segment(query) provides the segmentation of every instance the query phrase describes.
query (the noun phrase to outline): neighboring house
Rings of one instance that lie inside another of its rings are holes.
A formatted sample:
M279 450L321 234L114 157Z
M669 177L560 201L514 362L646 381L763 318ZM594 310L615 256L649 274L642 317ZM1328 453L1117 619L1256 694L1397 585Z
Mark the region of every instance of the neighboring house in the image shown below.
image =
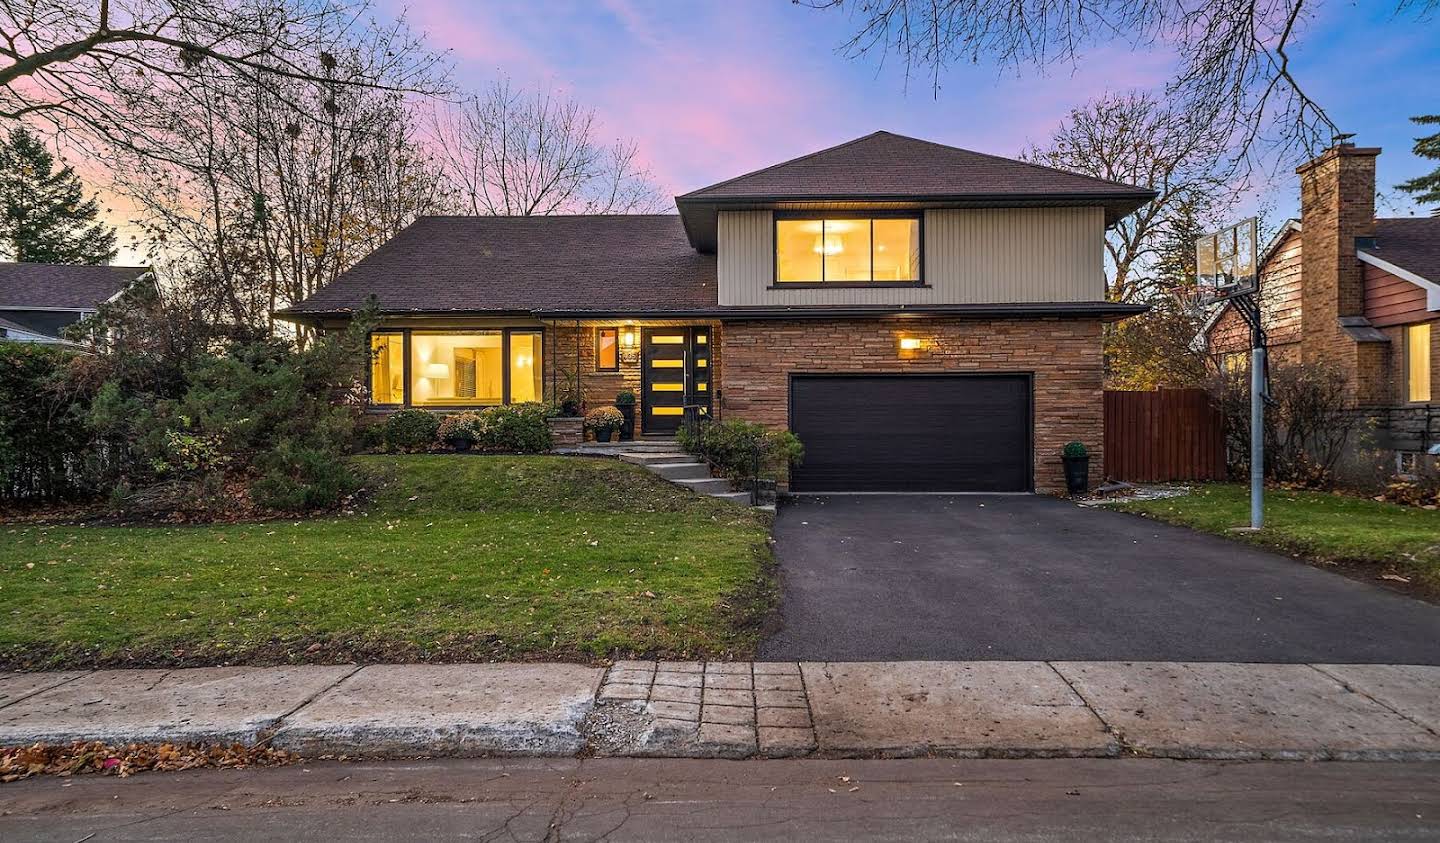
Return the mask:
M51 344L69 344L62 338L63 328L97 311L99 305L114 301L130 282L149 271L144 267L95 266L24 263L0 263L0 339Z
M612 403L618 389L638 394L637 424L644 435L672 435L688 409L724 419L743 419L794 430L807 452L789 483L797 491L1019 491L1063 488L1061 448L1074 439L1090 446L1094 479L1103 477L1102 324L1144 309L1105 301L1103 242L1106 228L1154 197L1148 190L878 131L856 140L676 197L679 215L422 218L322 290L280 315L323 328L340 327L374 295L383 321L372 337L371 401L377 409L411 406L442 410L554 398L574 383L589 406Z
M1398 471L1409 471L1422 454L1440 442L1440 262L1440 218L1375 218L1375 161L1381 150L1340 144L1298 169L1301 181L1301 219L1287 223L1261 257L1259 303L1275 363L1330 364L1344 374L1355 407L1373 420L1373 434L1359 445L1393 458ZM1207 330L1207 345L1223 367L1248 367L1249 331L1239 313L1228 306L1218 312Z

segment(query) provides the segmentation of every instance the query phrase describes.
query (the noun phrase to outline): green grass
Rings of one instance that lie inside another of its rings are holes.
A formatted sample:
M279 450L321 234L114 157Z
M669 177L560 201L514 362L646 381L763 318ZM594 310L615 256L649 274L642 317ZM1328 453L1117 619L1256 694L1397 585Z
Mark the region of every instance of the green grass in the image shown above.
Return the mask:
M1408 577L1428 590L1440 590L1440 512L1327 493L1266 489L1265 528L1256 534L1229 532L1229 528L1249 524L1249 488L1239 484L1208 484L1183 497L1118 504L1117 508L1208 532L1222 534L1300 556L1313 561L1341 563L1378 575L1389 571Z
M636 467L612 461L558 457L447 456L357 457L374 490L355 514L306 520L207 526L90 526L0 525L0 664L13 667L84 665L326 662L340 660L451 660L592 658L618 654L686 656L749 656L776 595L769 563L767 516L679 489Z

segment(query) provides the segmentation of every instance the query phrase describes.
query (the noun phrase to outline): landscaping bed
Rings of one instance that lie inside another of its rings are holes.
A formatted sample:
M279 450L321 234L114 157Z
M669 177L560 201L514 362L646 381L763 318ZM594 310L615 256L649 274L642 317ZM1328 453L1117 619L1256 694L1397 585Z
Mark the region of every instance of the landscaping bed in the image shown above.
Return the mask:
M1196 487L1189 495L1153 500L1114 503L1118 509L1268 547L1352 575L1433 599L1440 596L1440 511L1400 505L1338 494L1267 488L1265 502L1265 529L1254 533L1231 530L1249 521L1249 487L1241 484L1207 484Z
M681 490L632 465L586 458L416 455L357 457L353 462L369 482L353 512L311 519L200 526L114 526L48 525L30 521L0 525L0 667L26 669L105 666L256 664L359 661L594 660L613 656L749 657L776 598L768 546L769 522L765 515Z

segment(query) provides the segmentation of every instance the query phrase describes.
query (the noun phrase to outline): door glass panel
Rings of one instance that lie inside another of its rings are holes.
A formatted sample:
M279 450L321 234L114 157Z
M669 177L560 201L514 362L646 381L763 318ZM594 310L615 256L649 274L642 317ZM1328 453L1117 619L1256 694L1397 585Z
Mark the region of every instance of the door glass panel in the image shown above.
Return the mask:
M697 344L706 344L708 340L706 334L701 333L696 335L696 339L695 340Z
M667 345L682 344L686 341L684 335L655 335L651 337L652 344L669 344Z
M651 407L651 414L658 416L678 416L683 415L683 407L677 407L659 406L661 407Z
M378 405L399 404L403 403L404 394L403 369L404 354L403 349L403 334L371 334L372 365L371 370L371 402Z
M515 403L540 401L543 395L543 381L541 359L542 349L540 333L512 332L510 338L510 402Z
M700 358L696 360L696 366L701 368L708 367L708 360L704 358Z
M653 383L652 390L659 392L676 392L683 391L683 384L679 383Z
M413 332L411 342L411 401L416 406L463 406L500 404L503 400L502 332L498 330L454 333Z
M824 231L822 249L824 257L824 280L828 282L871 282L871 240L870 219L838 219L824 221Z
M682 368L685 361L678 359L657 359L650 362L654 368Z

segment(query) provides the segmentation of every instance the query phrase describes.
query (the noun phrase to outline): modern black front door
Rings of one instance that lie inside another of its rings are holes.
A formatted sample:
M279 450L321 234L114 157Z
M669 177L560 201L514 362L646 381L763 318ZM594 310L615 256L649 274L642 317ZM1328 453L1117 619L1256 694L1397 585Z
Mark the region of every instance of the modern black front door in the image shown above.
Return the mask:
M1022 492L1031 490L1031 384L1029 375L884 374L880 375L796 375L790 381L790 428L804 445L804 461L792 471L790 489L800 492L890 491L895 492Z
M669 328L646 328L642 330L642 433L654 435L673 435L679 428L686 406L698 407L707 415L711 406L710 369L712 331L707 326Z

